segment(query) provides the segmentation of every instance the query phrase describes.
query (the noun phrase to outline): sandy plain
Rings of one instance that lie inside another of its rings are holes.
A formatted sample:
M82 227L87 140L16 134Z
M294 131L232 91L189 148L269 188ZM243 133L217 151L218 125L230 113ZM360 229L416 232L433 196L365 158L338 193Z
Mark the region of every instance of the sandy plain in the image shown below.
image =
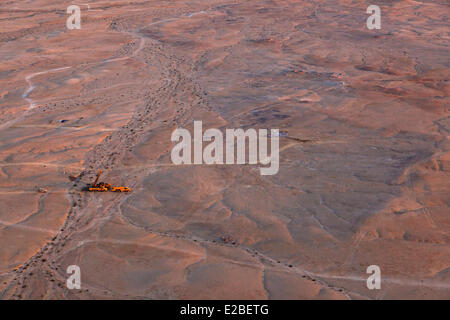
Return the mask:
M0 295L1 299L423 299L450 298L450 141L448 4L431 1L378 1L382 11L382 29L366 29L368 1L332 0L306 1L227 0L193 1L85 1L81 4L81 30L66 29L68 1L4 1L0 7ZM193 120L202 120L204 128L278 128L287 134L280 138L280 172L273 176L260 176L257 165L175 166L170 162L171 132L178 127L192 129ZM105 171L102 180L134 189L131 194L91 193L82 191L100 169ZM65 284L69 264L81 267L82 290L68 290ZM382 290L368 290L366 267L378 264L382 273Z

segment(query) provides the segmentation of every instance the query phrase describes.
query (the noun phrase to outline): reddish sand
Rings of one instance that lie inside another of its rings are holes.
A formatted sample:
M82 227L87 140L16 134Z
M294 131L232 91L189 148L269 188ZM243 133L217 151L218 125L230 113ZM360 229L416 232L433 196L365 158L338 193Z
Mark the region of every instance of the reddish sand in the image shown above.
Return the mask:
M0 298L5 299L335 299L450 299L450 133L448 34L448 5L429 1L382 1L382 30L367 30L367 2L343 0L293 1L244 0L172 1L91 1L82 7L81 30L66 30L66 9L71 1L17 0L0 5L0 254ZM203 128L278 128L288 133L280 139L280 171L274 176L261 176L257 165L172 165L170 135L177 126L192 130L194 120L203 120ZM103 181L133 188L129 194L83 192L99 169L104 170ZM371 265L381 266L381 290L368 290L366 268ZM68 265L81 267L81 290L69 290L66 285Z

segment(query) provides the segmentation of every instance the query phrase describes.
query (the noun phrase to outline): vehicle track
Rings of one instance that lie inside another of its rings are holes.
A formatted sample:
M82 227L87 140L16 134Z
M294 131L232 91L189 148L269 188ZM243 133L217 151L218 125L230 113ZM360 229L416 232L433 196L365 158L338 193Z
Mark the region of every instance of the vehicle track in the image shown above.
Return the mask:
M178 110L176 121L181 121L190 110L181 102L182 99L177 91L178 87L182 85L186 87L188 92L182 94L195 96L199 99L196 104L198 105L202 98L198 91L198 85L192 85L192 79L183 77L179 69L186 61L177 59L175 55L164 53L168 50L155 40L148 41L145 37L135 32L124 31L125 34L132 34L140 38L140 45L131 57L112 58L102 62L109 62L127 59L135 57L144 50L144 57L138 58L145 63L155 58L166 64L162 68L161 80L168 79L172 81L161 81L162 86L155 90L149 89L143 104L137 108L135 115L127 125L114 132L91 152L87 156L85 164L85 170L81 172L80 179L94 173L98 168L114 168L127 151L137 144L145 130L145 125L155 120L160 112L159 108L163 103L173 99L180 102L172 105L183 106ZM56 257L58 252L57 247L62 246L73 231L80 226L79 222L85 202L89 200L89 195L83 195L78 187L73 187L68 192L73 206L68 213L63 225L50 242L45 245L33 256L15 270L16 275L13 281L7 285L1 296L10 296L14 298L19 298L25 295L25 288L16 284L25 282L26 276L32 274L37 270L48 270L46 276L50 282L56 270L54 266L48 265L51 257Z

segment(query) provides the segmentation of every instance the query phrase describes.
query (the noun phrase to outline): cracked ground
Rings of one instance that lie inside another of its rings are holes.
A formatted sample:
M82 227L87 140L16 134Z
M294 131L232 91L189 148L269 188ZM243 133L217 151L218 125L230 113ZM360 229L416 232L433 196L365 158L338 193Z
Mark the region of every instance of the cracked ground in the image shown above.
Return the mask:
M0 11L0 299L450 299L450 141L448 4L428 1L381 1L382 29L369 31L366 26L368 1L332 0L304 1L233 0L187 1L93 1L81 5L81 30L66 29L68 1L3 1ZM178 126L192 131L194 119L203 121L203 128L278 128L285 133L280 138L280 169L277 175L261 176L257 165L172 165L170 135ZM99 170L104 170L102 181L133 188L130 194L84 192ZM81 270L81 290L68 290L66 267L77 264ZM380 290L368 290L366 268L378 264L382 277Z

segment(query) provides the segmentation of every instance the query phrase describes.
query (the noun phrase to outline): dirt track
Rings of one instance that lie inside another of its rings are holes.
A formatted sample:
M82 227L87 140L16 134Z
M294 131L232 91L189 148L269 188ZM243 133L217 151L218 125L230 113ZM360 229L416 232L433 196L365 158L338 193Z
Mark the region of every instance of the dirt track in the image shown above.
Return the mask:
M92 2L82 10L82 30L65 30L66 4L40 0L27 4L17 1L0 9L0 84L0 241L0 290L2 299L109 298L204 299L341 299L450 298L449 206L450 202L449 147L450 120L445 5L406 1L383 6L383 28L377 32L365 29L365 5L345 1L207 1L166 2L162 1ZM289 134L280 140L280 173L262 178L256 166L175 166L170 162L171 132L178 127L192 129L193 120L202 120L205 128L279 128ZM100 169L106 171L101 180L132 187L132 194L93 194L82 191ZM367 266L375 264L382 268L382 290L368 290L365 283ZM66 267L79 264L82 274L82 290L66 289ZM48 194L37 193L39 187L48 189ZM80 177L71 182L69 173Z

